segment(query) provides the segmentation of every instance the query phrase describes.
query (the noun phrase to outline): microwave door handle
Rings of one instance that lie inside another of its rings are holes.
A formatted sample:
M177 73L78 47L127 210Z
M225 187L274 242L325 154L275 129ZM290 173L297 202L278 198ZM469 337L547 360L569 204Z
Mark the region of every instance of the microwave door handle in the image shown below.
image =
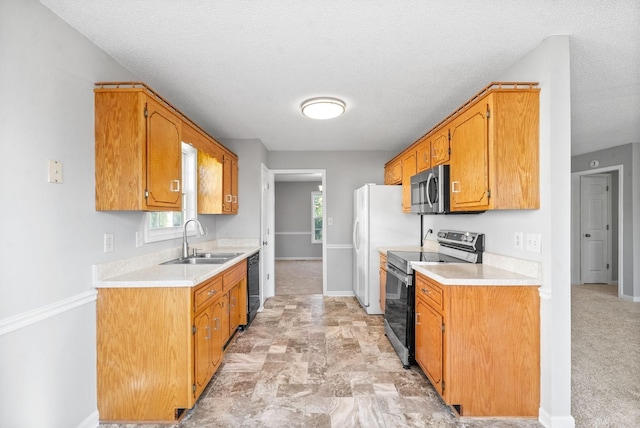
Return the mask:
M432 207L433 209L433 201L431 201L430 196L429 188L430 186L431 180L435 178L434 174L431 171L428 176L427 181L425 187L426 199L431 209Z

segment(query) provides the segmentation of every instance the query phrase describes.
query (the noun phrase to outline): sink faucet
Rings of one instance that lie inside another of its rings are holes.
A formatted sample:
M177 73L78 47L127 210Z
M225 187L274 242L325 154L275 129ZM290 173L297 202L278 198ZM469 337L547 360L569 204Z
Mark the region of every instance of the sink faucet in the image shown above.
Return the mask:
M183 259L188 257L189 249L187 238L187 227L190 222L194 222L197 224L196 235L204 235L204 230L200 222L195 218L193 218L186 221L184 225L183 235L182 254Z

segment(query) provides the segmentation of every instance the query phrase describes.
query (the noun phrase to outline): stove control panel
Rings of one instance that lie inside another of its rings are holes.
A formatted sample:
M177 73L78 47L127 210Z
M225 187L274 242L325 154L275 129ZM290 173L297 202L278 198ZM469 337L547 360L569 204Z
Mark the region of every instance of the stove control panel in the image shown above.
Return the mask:
M441 245L450 246L458 248L463 248L468 251L476 251L480 252L484 251L484 234L472 232L447 230L440 230L437 235L437 240Z

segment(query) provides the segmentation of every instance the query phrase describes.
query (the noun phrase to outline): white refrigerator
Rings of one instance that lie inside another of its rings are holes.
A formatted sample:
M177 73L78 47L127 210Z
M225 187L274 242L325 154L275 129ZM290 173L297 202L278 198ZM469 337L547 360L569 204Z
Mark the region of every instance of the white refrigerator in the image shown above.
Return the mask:
M408 246L420 247L420 215L402 212L402 186L396 185L385 185L367 184L355 190L354 195L353 254L353 290L360 303L368 314L382 314L380 303L380 278L379 274L380 262L379 247Z

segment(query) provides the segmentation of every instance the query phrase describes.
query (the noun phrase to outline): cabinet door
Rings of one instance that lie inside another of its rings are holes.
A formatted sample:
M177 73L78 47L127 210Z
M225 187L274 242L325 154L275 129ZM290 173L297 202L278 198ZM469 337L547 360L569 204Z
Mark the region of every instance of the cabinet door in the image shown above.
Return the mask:
M236 331L239 326L239 312L240 308L239 301L239 284L232 287L229 291L229 334L232 335Z
M229 310L229 292L225 292L222 296L218 301L218 309L220 312L220 327L221 341L223 347L230 337L229 322L230 313Z
M444 340L443 327L443 316L423 302L421 299L417 299L416 308L416 360L421 361L421 366L430 380L435 389L442 395L444 394L443 387L443 350Z
M213 352L214 344L214 337L212 313L211 306L196 316L194 320L194 379L196 387L195 392L195 397L198 397L207 385L213 373L214 368L211 360L211 356Z
M151 208L180 210L182 197L181 180L181 154L180 121L168 110L150 98L147 98L147 200L147 205Z
M224 192L223 211L224 214L233 214L237 213L238 201L237 191L238 187L237 181L238 177L237 163L236 159L229 155L225 154L224 156L223 177L223 194Z
M216 154L198 150L198 212L201 214L218 214L222 213L223 200L224 196L223 191L223 158L221 154Z
M437 131L434 135L431 141L430 149L431 161L431 167L439 165L448 162L450 158L449 131L448 127Z
M402 204L403 212L411 212L411 184L410 180L412 176L416 174L416 152L413 150L408 152L403 156L402 161Z
M401 159L397 159L390 163L385 166L385 185L394 185L402 183L402 166Z
M450 202L452 211L460 211L477 209L482 210L488 206L489 190L488 157L488 127L487 112L489 107L487 102L479 102L464 113L451 124L451 133L450 182Z
M211 309L212 313L212 324L213 336L211 356L211 362L214 371L222 361L223 351L223 347L226 342L226 332L222 330L226 324L222 321L226 318L226 307L218 301L213 304Z
M239 208L238 195L238 164L236 159L232 158L231 161L232 168L231 173L231 179L232 183L231 184L232 204L231 211L233 214L237 214Z
M418 145L416 149L416 171L417 173L425 171L431 167L431 138L424 138Z

